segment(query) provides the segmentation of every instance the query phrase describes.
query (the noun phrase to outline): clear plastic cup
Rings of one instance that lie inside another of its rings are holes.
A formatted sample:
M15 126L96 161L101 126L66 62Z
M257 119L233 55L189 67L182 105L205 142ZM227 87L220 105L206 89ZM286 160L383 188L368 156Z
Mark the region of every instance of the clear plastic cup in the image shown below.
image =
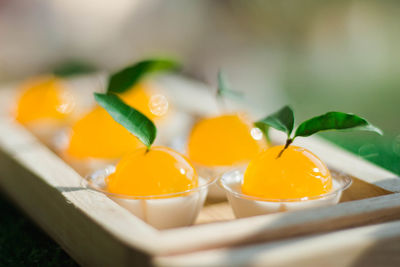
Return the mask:
M228 166L206 166L197 164L193 164L199 176L206 177L212 177L213 179L217 179L222 176L221 175L234 169L234 167ZM216 201L222 201L226 200L226 195L224 190L219 186L218 186L216 182L215 184L211 185L209 189L208 196L209 199Z
M217 179L199 177L199 186L190 190L182 192L161 195L143 196L134 196L111 193L106 190L106 184L105 179L116 170L114 166L110 166L85 177L88 183L88 187L105 194L111 199L157 229L164 229L187 226L193 224L204 204L208 191L209 186L214 183Z
M217 184L225 190L227 197L236 217L240 218L286 211L292 211L315 207L334 205L339 202L343 191L347 189L351 185L352 181L350 177L346 175L337 172L331 171L333 186L331 192L317 196L292 199L270 199L250 196L242 193L241 187L244 171L239 169L226 172L222 175Z

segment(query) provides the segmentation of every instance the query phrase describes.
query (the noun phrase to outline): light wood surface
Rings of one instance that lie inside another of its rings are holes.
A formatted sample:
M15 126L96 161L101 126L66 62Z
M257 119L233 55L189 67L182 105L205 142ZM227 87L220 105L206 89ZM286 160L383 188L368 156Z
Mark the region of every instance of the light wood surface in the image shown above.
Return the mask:
M400 266L400 221L396 221L388 223L367 226L320 235L297 238L257 245L251 245L237 248L233 247L169 256L158 256L153 259L153 263L158 266L192 266L195 262L195 266L265 266L284 267L295 266L299 267L304 266L319 266L340 267L344 266L361 267L392 266Z
M227 221L234 220L235 218L232 209L229 204L228 202L224 201L224 202L208 204L205 205L199 215L195 223L196 224L205 224L210 223Z
M82 178L70 167L43 145L24 128L10 119L9 114L3 108L0 113L0 186L2 190L59 243L82 265L109 266L120 266L131 265L135 263L150 264L152 257L158 256L157 263L168 264L174 255L191 254L177 260L196 259L197 255L210 255L204 250L221 251L241 251L241 246L268 241L272 244L280 240L293 244L289 239L346 228L400 219L400 184L400 180L393 174L335 146L318 138L300 139L296 142L309 148L320 157L331 167L346 173L354 177L354 183L344 195L342 201L339 205L302 211L273 214L236 220L227 202L207 204L202 210L194 226L160 231L156 230L137 218L102 194L86 189ZM11 93L6 90L0 90L0 98L2 102L10 102ZM273 138L277 142L281 142L277 133ZM200 104L197 109L202 110Z

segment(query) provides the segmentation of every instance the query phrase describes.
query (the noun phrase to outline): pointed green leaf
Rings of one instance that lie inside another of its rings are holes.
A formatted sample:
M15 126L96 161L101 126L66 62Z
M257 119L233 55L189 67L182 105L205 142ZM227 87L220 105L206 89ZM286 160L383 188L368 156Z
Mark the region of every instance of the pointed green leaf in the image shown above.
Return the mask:
M136 84L143 78L148 74L156 72L165 71L169 71L176 70L180 68L180 64L172 60L164 59L149 59L141 61L122 70L114 74L110 77L107 89L107 92L122 93L129 89Z
M156 128L153 122L140 112L126 104L115 94L105 94L95 93L95 98L99 105L103 107L112 117L115 121L119 123L123 126L130 132L134 135L145 145L149 148L153 143L156 137Z
M339 112L328 112L328 113L312 118L300 124L295 133L294 137L301 136L306 137L321 131L336 130L349 129L354 128L359 130L376 132L381 135L383 134L380 129L372 125L364 119L356 115L347 113Z
M270 127L269 125L259 121L257 122L255 122L254 125L255 127L259 128L264 135L265 139L269 142L271 142L271 140L270 140L268 132Z
M261 120L258 121L254 124L259 128L267 135L268 134L263 131L268 131L268 127L271 127L284 132L288 134L288 138L293 130L294 122L294 118L293 111L289 106L285 106L285 107Z
M224 96L232 98L239 99L243 98L243 93L236 91L232 90L228 84L226 80L222 71L219 71L218 74L218 81L217 96L220 97Z

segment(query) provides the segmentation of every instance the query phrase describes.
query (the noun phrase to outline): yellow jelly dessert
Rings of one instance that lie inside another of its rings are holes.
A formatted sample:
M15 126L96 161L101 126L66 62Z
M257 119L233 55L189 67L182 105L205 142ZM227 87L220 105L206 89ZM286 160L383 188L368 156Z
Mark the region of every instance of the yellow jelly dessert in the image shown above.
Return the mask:
M166 110L162 113L153 112L155 111L152 108L152 101L157 95L148 84L139 84L134 87L120 95L121 99L127 104L133 107L144 114L150 119L154 120L164 116L166 112Z
M289 146L278 159L278 155L282 150L284 146L275 146L259 154L255 159L251 161L246 170L244 176L242 183L242 192L247 195L263 198L272 199L293 199L316 196L330 192L332 188L332 179L328 169L321 160L307 149L295 146Z
M116 167L116 171L107 178L107 190L112 193L136 196L149 196L176 193L182 192L198 187L198 178L195 169L184 156L167 147L152 147L147 153L145 148L139 149L121 159Z
M68 145L66 149L66 153L71 156L77 158L90 158L113 159L119 158L127 153L143 146L141 142L133 135L128 132L125 128L118 123L100 106L96 106L92 111L85 115L74 124L72 128ZM164 116L165 112L161 113L152 112L151 100L154 95L150 91L145 85L138 85L119 96L129 105L137 109L151 119L156 120Z
M17 103L16 112L16 120L23 124L28 124L34 122L57 122L55 123L63 122L72 111L75 104L71 96L67 92L63 86L61 80L55 77L51 76L49 77L45 77L33 79L22 85L23 92Z
M131 151L143 145L137 138L130 133L121 125L113 120L111 116L101 107L97 106L73 125L71 134L68 146L66 150L67 154L76 158L91 158L114 159L119 157L129 151Z
M207 118L200 121L193 128L188 141L188 155L191 160L199 164L209 166L224 166L246 162L250 160L266 147L266 143L258 129L252 127L242 116L234 114L229 114L216 117Z

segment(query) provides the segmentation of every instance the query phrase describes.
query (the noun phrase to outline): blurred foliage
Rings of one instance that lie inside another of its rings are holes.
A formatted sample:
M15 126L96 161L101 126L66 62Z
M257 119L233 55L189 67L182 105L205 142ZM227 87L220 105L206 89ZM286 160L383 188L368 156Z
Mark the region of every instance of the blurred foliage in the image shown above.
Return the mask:
M388 135L382 136L378 136L365 133L355 132L350 133L323 133L322 136L328 140L360 156L365 159L391 171L400 176L400 136L392 136Z
M97 68L91 64L80 61L68 61L63 63L56 66L53 71L52 71L54 75L61 77L68 77L72 76L79 75L89 74L94 72L97 71Z

